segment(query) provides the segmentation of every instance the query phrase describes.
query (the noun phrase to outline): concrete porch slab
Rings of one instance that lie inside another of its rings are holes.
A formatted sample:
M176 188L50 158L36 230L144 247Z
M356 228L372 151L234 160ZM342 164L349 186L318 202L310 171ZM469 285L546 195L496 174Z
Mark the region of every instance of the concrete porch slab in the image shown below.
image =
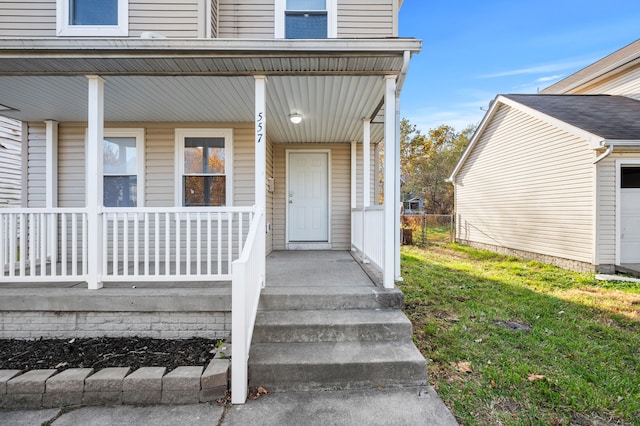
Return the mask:
M274 251L267 257L266 270L266 287L295 287L299 286L310 287L357 287L362 286L371 287L375 285L348 251Z

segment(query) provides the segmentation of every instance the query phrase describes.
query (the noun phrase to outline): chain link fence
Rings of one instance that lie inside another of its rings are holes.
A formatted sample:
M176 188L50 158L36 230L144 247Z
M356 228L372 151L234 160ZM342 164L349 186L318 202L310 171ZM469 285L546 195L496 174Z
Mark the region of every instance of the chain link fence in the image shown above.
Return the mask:
M454 242L454 215L428 214L421 212L403 213L401 217L402 237L402 245L425 245L436 242Z

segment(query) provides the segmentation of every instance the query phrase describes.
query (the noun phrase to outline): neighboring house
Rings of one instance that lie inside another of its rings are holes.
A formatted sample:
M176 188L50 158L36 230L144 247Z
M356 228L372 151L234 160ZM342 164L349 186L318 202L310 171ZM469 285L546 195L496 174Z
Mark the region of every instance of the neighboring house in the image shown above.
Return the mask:
M139 312L133 323L161 308L153 299L117 300L109 287L150 281L180 288L191 282L233 281L233 322L228 312L195 315L212 329L218 325L219 338L234 333L234 361L243 336L250 336L261 285L265 282L265 258L272 250L357 249L383 272L384 286L391 289L399 275L399 176L397 102L412 55L422 48L419 40L398 38L398 12L403 0L311 0L185 0L179 2L51 0L0 3L0 104L2 114L24 122L25 209L0 212L0 283L82 285L86 290L40 291L16 304L16 296L1 306L55 311L54 321L68 313L82 311L68 327L99 310L102 319L121 318L119 310ZM375 206L376 195L374 151L383 139L387 147L384 159L384 206ZM201 306L191 289L179 290L175 306ZM159 317L167 324L173 316L163 313ZM176 319L173 328L189 323Z
M21 167L22 143L21 136L22 126L19 121L0 116L0 207L21 207L22 181L22 165Z
M421 198L416 197L412 197L412 198L403 201L403 211L406 213L419 212L423 212L424 210L424 200Z
M546 89L537 95L499 95L494 101L451 176L455 189L456 237L459 241L500 252L511 253L577 270L612 272L616 270L640 270L640 44L639 40Z

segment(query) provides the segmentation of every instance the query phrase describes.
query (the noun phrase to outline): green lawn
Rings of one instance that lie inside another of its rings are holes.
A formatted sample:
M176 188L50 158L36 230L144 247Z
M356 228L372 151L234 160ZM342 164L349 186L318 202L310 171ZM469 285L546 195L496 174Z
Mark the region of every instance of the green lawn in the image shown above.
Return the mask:
M402 248L402 272L404 280L399 286L405 294L405 312L413 323L415 343L428 360L430 381L461 424L483 424L635 424L640 425L640 285L625 283L597 283L592 274L581 274L546 265L453 244L438 244L423 248L407 246Z

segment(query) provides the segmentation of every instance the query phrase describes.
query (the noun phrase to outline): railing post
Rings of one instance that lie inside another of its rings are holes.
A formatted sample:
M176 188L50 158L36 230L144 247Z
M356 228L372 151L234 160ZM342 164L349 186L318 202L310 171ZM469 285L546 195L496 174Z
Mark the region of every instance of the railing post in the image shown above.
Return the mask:
M232 289L232 330L233 336L231 372L231 382L232 404L245 404L248 392L248 373L247 362L248 358L247 337L247 323L246 294L244 285L238 285L246 283L246 269L243 264L241 267L233 268Z
M383 284L385 288L394 288L395 282L395 253L397 249L395 245L396 235L396 228L399 228L399 222L396 222L397 215L395 175L395 169L396 165L395 154L396 134L395 130L396 84L396 75L386 75L386 84L384 102L384 109L385 113L384 122L384 234L384 249Z
M104 251L102 233L102 218L101 214L102 196L102 165L104 114L104 80L98 76L87 76L88 82L88 117L87 140L87 168L86 172L87 180L86 200L88 227L88 259L87 281L89 289L98 289L102 287L102 266Z

